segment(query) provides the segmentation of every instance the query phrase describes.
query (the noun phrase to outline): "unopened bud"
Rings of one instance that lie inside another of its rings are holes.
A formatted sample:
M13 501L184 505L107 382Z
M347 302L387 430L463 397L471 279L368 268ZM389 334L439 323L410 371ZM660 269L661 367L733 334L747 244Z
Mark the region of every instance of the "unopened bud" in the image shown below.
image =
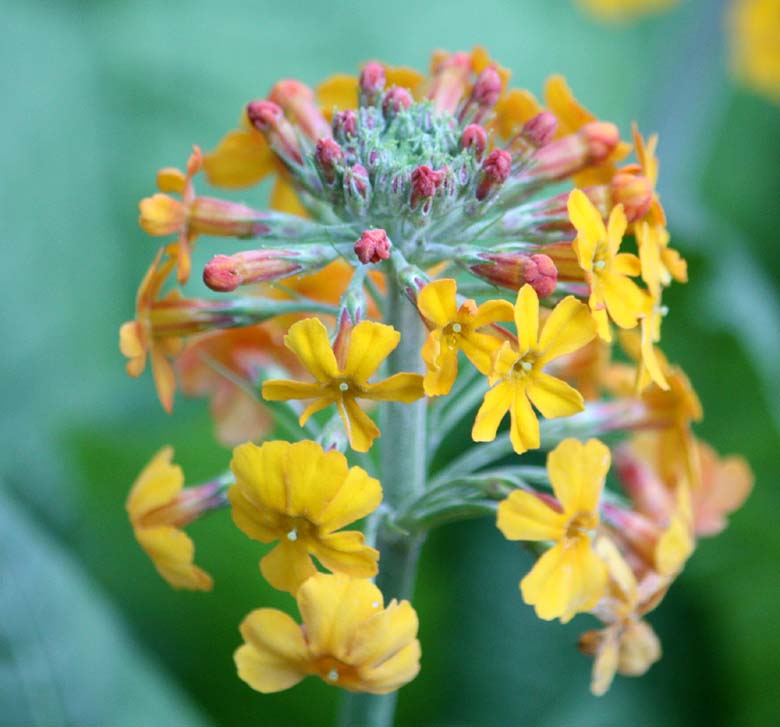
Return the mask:
M363 68L359 80L360 106L376 106L386 85L386 76L384 67L380 64L376 62L369 62Z
M495 285L512 290L519 290L523 285L528 284L532 286L540 299L550 295L555 291L557 283L557 270L552 260L546 255L541 254L509 253L484 253L479 256L487 262L470 265L471 272Z
M443 171L436 171L425 165L421 165L413 170L411 176L411 193L410 204L413 209L423 200L431 199L436 193L437 189L441 186L444 176Z
M671 493L652 469L634 453L631 447L623 445L614 450L614 462L617 474L623 487L633 502L636 509L658 523L663 523L667 521L674 508L674 499Z
M332 184L335 180L336 172L336 167L342 164L344 159L344 153L340 145L332 139L327 138L318 140L315 150L315 159L324 179L328 184Z
M285 117L282 108L276 103L264 100L249 102L247 109L247 113L250 123L257 129L262 132L275 152L286 161L298 164L302 164L302 157L295 131L293 127Z
M402 110L408 109L412 105L413 101L412 97L408 90L398 87L394 87L385 93L382 103L382 108L384 116L389 119L396 115Z
M355 164L345 170L343 184L345 202L354 216L361 217L366 213L370 204L371 194L371 187L368 172L361 164Z
M465 150L470 150L478 161L481 160L487 145L487 132L480 124L470 124L465 127L461 136L460 143L461 148Z
M502 88L501 79L495 68L491 66L484 69L475 82L468 100L463 106L459 115L461 123L471 112L476 123L482 121L493 109L500 96Z
M268 233L271 229L263 220L265 213L254 210L244 205L212 197L196 197L189 207L187 215L188 221L188 228L192 233L217 236L244 238L259 237Z
M351 138L356 136L357 130L357 116L354 110L349 110L341 111L335 114L332 125L333 134L338 141L345 142Z
M558 127L558 120L550 111L543 111L526 122L521 131L522 138L534 147L539 148L544 146L551 142L554 137Z
M468 87L471 70L471 61L468 53L458 52L444 58L433 68L433 85L428 95L437 111L446 113L454 114Z
M483 163L481 169L481 179L476 191L476 198L481 201L484 200L493 189L503 184L508 178L511 172L512 160L511 156L507 151L499 149L494 149L487 157Z
M268 100L279 105L290 120L299 127L303 134L314 141L331 135L330 125L323 116L315 99L314 92L305 83L290 79L277 82L270 91Z
M365 230L360 239L355 243L354 250L360 262L364 264L375 263L388 259L390 255L391 243L385 230L380 228Z
M632 550L646 562L651 565L654 561L656 546L661 534L661 530L654 522L644 515L634 511L621 508L609 503L603 503L603 514L608 523L617 530L621 539L630 546Z
M633 222L645 216L652 206L653 198L653 190L649 180L643 175L624 173L617 173L610 182L610 189L613 205L622 204L628 222Z
M601 163L610 155L619 142L619 133L616 125L606 122L592 122L583 126L576 133L568 135L550 143L538 150L533 158L534 163L528 174L529 178L553 180L562 179L583 169L588 166Z
M262 249L243 252L232 255L217 255L204 266L203 277L204 283L213 290L220 292L230 292L242 285L279 279L298 273L303 269L302 265L294 259L298 254L290 251L271 249Z

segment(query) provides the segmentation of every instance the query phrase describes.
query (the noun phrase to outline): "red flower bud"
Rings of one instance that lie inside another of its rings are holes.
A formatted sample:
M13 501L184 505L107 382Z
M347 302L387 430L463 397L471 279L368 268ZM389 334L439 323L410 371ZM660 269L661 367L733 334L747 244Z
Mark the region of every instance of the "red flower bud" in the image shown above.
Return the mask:
M471 150L477 160L481 159L487 146L487 132L483 127L477 124L471 124L465 127L461 136L460 143L461 148L467 150Z
M297 255L290 251L270 249L261 249L238 253L230 256L218 255L206 264L203 273L204 283L213 290L221 292L230 292L242 285L258 282L274 280L292 275L302 270L303 266L292 260Z
M250 123L258 130L262 132L275 152L284 160L290 163L301 164L303 160L295 130L285 117L282 108L272 101L260 100L251 102L247 106L247 113Z
M267 98L281 107L287 117L300 128L304 135L313 140L330 136L331 132L330 126L323 116L315 99L314 92L305 84L296 80L289 79L276 82Z
M422 200L432 198L443 181L444 175L443 171L436 171L425 165L421 165L413 170L411 176L411 196L410 203L413 208Z
M336 113L333 119L332 127L334 136L344 141L356 135L357 127L357 117L355 111L350 109Z
M558 124L557 118L550 111L543 111L526 122L521 131L521 137L537 149L551 142L557 130Z
M344 157L344 153L340 145L332 139L328 138L318 140L315 150L315 158L324 178L328 183L332 183L335 179L336 166L342 164Z
M507 151L499 149L494 149L485 160L482 165L482 178L476 191L476 198L481 201L487 197L491 190L505 182L511 173L512 157Z
M480 256L487 262L471 265L470 269L472 273L498 286L513 290L519 290L523 285L528 284L532 286L540 299L550 295L555 291L557 283L557 270L555 264L547 255L541 254L530 255L523 253L484 253Z
M653 189L647 177L637 174L617 173L610 182L610 191L613 205L622 204L628 221L633 222L645 216L652 206L653 198Z
M363 68L359 79L360 98L361 106L376 105L386 84L386 76L384 67L380 64L376 62L368 62Z
M361 263L365 264L372 263L376 263L389 258L391 245L390 241L385 230L380 228L365 230L360 239L355 243L354 250Z
M394 87L385 93L382 104L383 112L386 118L394 115L403 109L409 108L413 102L411 95L408 90L398 87Z

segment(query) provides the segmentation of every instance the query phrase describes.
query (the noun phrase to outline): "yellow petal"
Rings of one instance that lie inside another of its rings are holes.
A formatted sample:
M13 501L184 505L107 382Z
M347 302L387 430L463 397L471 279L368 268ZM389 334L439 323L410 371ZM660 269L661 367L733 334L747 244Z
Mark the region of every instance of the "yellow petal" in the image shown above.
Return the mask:
M564 355L572 353L589 343L596 335L595 324L587 306L577 300L572 296L568 296L557 304L545 322L539 340L537 351L540 366L544 366L547 362Z
M400 333L390 326L370 321L362 321L355 326L350 335L346 362L343 373L358 382L365 382L375 373L381 364L397 346L401 337Z
M317 318L307 318L292 325L284 339L286 345L299 359L303 365L318 382L326 383L338 378L340 374L336 359L329 341L327 330L321 321Z
M323 387L318 383L304 382L300 382L288 380L268 380L263 382L262 391L262 397L268 401L302 400L322 397L323 392ZM330 405L331 401L324 399L327 403L324 405Z
M621 674L629 676L640 676L647 672L650 666L661 658L661 648L660 641L650 626L644 620L628 622L624 629L621 637L618 669Z
M578 102L563 76L554 75L549 77L545 85L545 100L547 105L559 120L559 136L575 132L587 123L595 120L595 116L586 109Z
M337 402L339 413L345 428L350 445L357 452L367 452L376 438L380 435L380 431L373 421L360 407L354 399L350 397Z
M492 323L501 322L512 322L514 313L512 304L505 300L497 299L495 300L489 300L479 306L476 313L472 318L471 323L474 328L478 328Z
M420 669L421 646L418 640L414 641L377 666L363 673L362 678L364 691L377 694L386 694L396 690L416 677Z
M126 504L126 509L132 520L138 520L145 514L172 501L183 488L184 476L180 466L172 464L173 450L171 446L166 446L157 452L150 462L143 469L131 488Z
M405 403L410 403L422 398L425 394L423 386L423 378L420 374L404 373L398 373L377 383L365 385L359 397L379 401L397 401Z
M153 375L159 400L166 413L172 413L174 396L176 385L175 373L171 364L162 352L153 346L151 350L151 362Z
M499 349L502 347L503 343L500 339L489 335L472 332L460 336L458 342L461 349L478 371L484 375L489 376L493 370L494 359Z
M423 381L424 392L428 396L448 395L456 379L458 370L458 350L442 344L442 337L440 328L430 332L421 351L421 355L426 365L426 371Z
M580 189L575 189L570 193L567 203L569 218L578 233L577 240L577 251L579 263L584 270L592 269L595 250L597 242L607 239L607 232L600 214L587 196Z
M286 514L297 517L304 517L313 523L321 523L322 513L330 509L333 498L338 496L348 475L349 469L347 461L342 453L335 451L324 452L320 445L312 441L306 440L289 445L284 467Z
M208 181L213 185L226 188L242 188L256 184L274 170L274 156L262 134L254 130L232 130L222 139L216 149L204 157L203 164Z
M619 657L619 641L618 626L602 630L599 646L595 656L592 672L590 688L594 696L602 696L609 690L617 670Z
M535 372L528 378L527 389L527 394L534 406L548 419L570 416L584 410L584 401L582 395L566 382L542 372Z
M237 484L231 487L228 493L228 497L231 507L231 515L235 525L249 537L263 543L271 543L283 536L283 521L278 512L262 506L247 493L243 486Z
M192 590L211 590L213 582L209 574L193 564L194 554L194 542L181 530L168 526L137 529L135 533L140 544L152 560L160 575L174 588Z
M472 439L477 442L486 442L495 440L498 427L512 404L514 397L514 387L506 382L501 382L485 394L483 402L478 411L472 430Z
M234 448L230 466L238 485L245 490L248 497L258 505L279 513L285 513L287 504L285 474L290 442L272 441L259 446L249 442Z
M499 134L502 138L507 139L517 132L520 127L543 110L540 104L529 91L517 89L511 89L498 102L495 108L496 117L494 123Z
M165 194L157 194L144 199L139 203L140 215L139 223L143 230L152 236L161 236L173 234L179 232L184 226L185 213L184 206L181 202Z
M160 191L166 193L175 193L180 195L184 193L187 181L186 177L179 169L173 168L162 168L157 175L157 186Z
M369 476L362 468L356 466L349 469L340 486L324 508L317 512L315 520L324 532L331 532L360 519L372 512L378 507L382 499L382 489L378 480Z
M241 633L246 642L235 653L234 658L238 671L238 676L254 689L263 693L277 692L295 685L307 675L308 650L300 626L294 622L290 616L274 609L258 609L253 611L245 618L240 627Z
M354 663L374 667L383 663L415 640L419 627L417 614L408 601L396 602L394 598L387 608L371 616L356 634L349 650Z
M581 513L597 513L598 504L611 461L610 451L603 443L596 439L591 439L585 444L571 438L563 441L548 455L547 468L554 493L568 515L575 515Z
M591 550L589 541L585 538L578 538L573 543L556 545L542 555L532 569L521 582L520 586L524 601L528 604L534 606L537 616L544 620L559 618L566 624L576 613L589 610L594 607L607 588L607 577L606 566Z
M298 541L294 543L285 538L280 541L260 562L260 569L263 576L271 586L279 590L295 594L303 583L317 572L304 544Z
M631 279L615 273L606 272L597 276L600 280L603 299L610 318L620 327L626 329L634 328L638 322L638 318L644 310L644 297L642 292Z
M311 551L324 567L335 573L342 573L353 578L373 578L378 572L379 551L365 544L365 540L363 534L357 531L345 531L321 536L310 544Z
M315 655L327 654L340 658L346 657L350 644L365 621L382 609L384 600L381 592L370 580L354 579L341 575L316 574L301 586L297 594L298 606L305 626L310 650Z
M540 434L538 420L528 399L525 387L515 386L514 398L510 413L510 438L515 452L519 454L525 451L538 448L540 444Z
M429 283L419 292L417 303L418 308L425 317L441 329L457 319L456 281L452 279L440 279Z
M421 89L426 78L420 73L414 69L400 66L399 67L385 66L386 88L397 87L408 89L416 100L420 100Z
M270 197L269 206L274 210L302 217L309 217L309 213L301 202L293 186L285 176L281 175L276 179Z
M608 248L611 256L616 256L621 245L623 236L627 227L627 221L622 204L618 204L611 211L608 222L607 238L609 244Z
M355 76L344 74L334 74L317 86L316 94L324 116L328 119L332 119L334 112L340 110L355 109L358 105L358 80Z
M514 318L517 330L518 344L518 352L521 357L529 351L536 348L538 339L539 311L539 302L537 293L531 285L526 284L519 290L514 309Z
M556 541L561 539L565 533L567 520L564 514L556 511L534 494L517 490L509 495L498 507L497 516L497 527L508 540L544 541L549 540Z
M125 356L131 359L139 359L144 365L146 350L141 336L142 332L141 327L137 321L130 321L125 323L120 327L119 336L119 345L121 353ZM134 364L130 375L136 377L144 370L142 365L139 370L139 364Z

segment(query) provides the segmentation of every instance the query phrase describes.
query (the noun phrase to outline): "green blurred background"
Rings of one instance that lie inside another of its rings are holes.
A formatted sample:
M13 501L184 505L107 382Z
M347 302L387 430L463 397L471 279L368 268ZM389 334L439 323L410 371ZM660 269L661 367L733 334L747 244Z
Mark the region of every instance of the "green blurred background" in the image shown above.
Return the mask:
M0 726L104 727L149 725L175 727L324 726L332 723L338 694L314 679L280 695L260 696L237 679L232 662L241 618L260 604L290 609L290 599L267 588L257 574L258 548L220 515L192 527L200 564L217 577L212 594L175 593L160 580L134 541L122 507L129 485L154 450L169 441L192 483L223 469L229 454L213 442L206 401L178 400L172 418L161 412L148 372L141 381L127 379L117 347L117 326L132 316L135 288L157 245L137 227L137 200L151 192L158 167L182 166L193 142L209 150L235 122L245 101L264 95L278 77L296 77L313 84L333 72L354 72L361 61L374 58L425 69L432 48L467 49L480 43L513 72L513 83L540 93L545 75L561 71L587 106L627 131L634 118L645 132L660 130L661 184L674 241L689 261L692 283L671 289L664 349L689 372L703 399L706 417L697 432L723 453L743 452L756 472L757 489L723 536L703 543L653 620L666 656L642 679L618 679L607 696L597 700L588 694L590 661L575 651L576 636L591 623L585 617L566 627L538 621L518 597L517 582L530 563L487 522L448 527L432 536L424 552L416 605L422 621L423 671L401 694L397 725L505 727L509 725L777 725L780 610L778 440L780 417L780 238L776 223L780 193L780 109L736 87L728 76L720 4L711 0L692 0L666 15L621 27L599 26L564 0L491 0L421 3L414 0L261 3L246 1L1 0L3 36L0 46L0 223L4 266L2 314L2 437L0 507ZM205 257L221 249L203 243Z

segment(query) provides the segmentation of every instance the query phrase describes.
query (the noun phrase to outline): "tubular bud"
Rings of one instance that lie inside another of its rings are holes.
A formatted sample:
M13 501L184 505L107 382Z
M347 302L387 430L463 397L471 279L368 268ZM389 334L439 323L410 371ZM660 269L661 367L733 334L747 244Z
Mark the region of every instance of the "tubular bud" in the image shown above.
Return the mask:
M468 87L471 68L470 54L459 52L448 56L439 62L433 70L434 76L433 85L428 95L437 111L454 114Z
M356 135L357 127L357 115L353 109L337 112L333 119L332 126L333 134L336 139L343 143L348 141Z
M270 227L261 220L266 214L243 205L225 200L209 197L195 197L188 210L189 230L194 233L226 237L246 238L262 236L270 232Z
M323 116L315 99L313 91L305 83L290 79L277 82L269 93L268 100L279 105L290 120L301 129L304 135L313 141L325 137L331 137L331 127Z
M654 192L649 180L644 175L632 174L622 172L615 175L611 180L609 188L613 206L622 203L628 222L633 222L645 216L649 211L652 205Z
M363 68L360 75L359 84L359 98L360 106L376 106L380 99L386 84L386 74L383 66L376 62L368 62Z
M360 262L364 264L375 263L389 259L390 253L391 243L385 230L380 228L365 230L359 240L355 243L354 250Z
M540 148L550 143L554 137L558 127L558 120L550 111L543 111L535 116L525 123L520 133L523 139L528 143L536 148Z
M483 70L475 82L468 100L463 106L458 117L462 122L469 114L473 112L475 122L480 122L491 113L499 98L502 88L501 78L494 67L490 66Z
M543 254L507 253L485 253L479 254L486 262L470 265L470 272L495 285L512 290L519 290L523 285L528 284L532 286L540 299L550 295L555 291L557 283L557 269L551 258Z
M485 199L490 193L494 189L503 184L508 178L511 172L512 158L507 151L499 149L494 149L487 157L483 163L481 169L481 178L476 191L476 198L481 201Z
M661 523L666 522L674 509L674 499L671 493L650 467L637 457L629 446L621 446L615 450L613 460L619 478L624 489L629 495L638 511L650 517L653 521Z
M230 255L217 255L204 266L203 277L204 283L213 290L220 292L230 292L242 285L279 279L301 272L305 267L299 262L294 260L300 254L292 251L271 249L257 249Z
M367 210L370 202L371 187L368 173L364 166L358 164L354 164L345 171L343 184L345 199L348 205L355 215L362 215Z
M410 93L406 89L398 87L394 87L385 93L382 103L382 108L384 116L388 120L397 115L399 111L407 109L412 105L413 101Z
M324 179L328 184L332 184L335 180L336 176L336 168L342 164L344 159L344 152L340 145L331 138L323 138L318 141L315 150L315 159Z
M217 480L197 486L182 489L175 498L164 504L145 513L136 521L136 525L145 528L166 526L178 528L182 528L191 523L210 511L221 508L226 506L225 487L221 481Z
M265 136L269 144L280 157L286 162L301 166L303 159L294 128L284 116L282 108L277 104L270 101L261 100L252 102L247 105L247 113L250 123Z
M465 127L461 136L460 143L461 148L465 150L471 150L477 160L481 160L487 146L487 133L485 129L478 124L471 124Z
M411 176L411 191L410 204L413 209L422 201L432 198L441 185L444 178L444 172L440 171L436 171L425 165L421 165L413 170Z
M661 530L654 522L644 515L634 511L624 509L608 503L604 503L603 512L605 519L619 532L619 536L645 561L651 565L654 561L654 555L656 546L661 534Z

